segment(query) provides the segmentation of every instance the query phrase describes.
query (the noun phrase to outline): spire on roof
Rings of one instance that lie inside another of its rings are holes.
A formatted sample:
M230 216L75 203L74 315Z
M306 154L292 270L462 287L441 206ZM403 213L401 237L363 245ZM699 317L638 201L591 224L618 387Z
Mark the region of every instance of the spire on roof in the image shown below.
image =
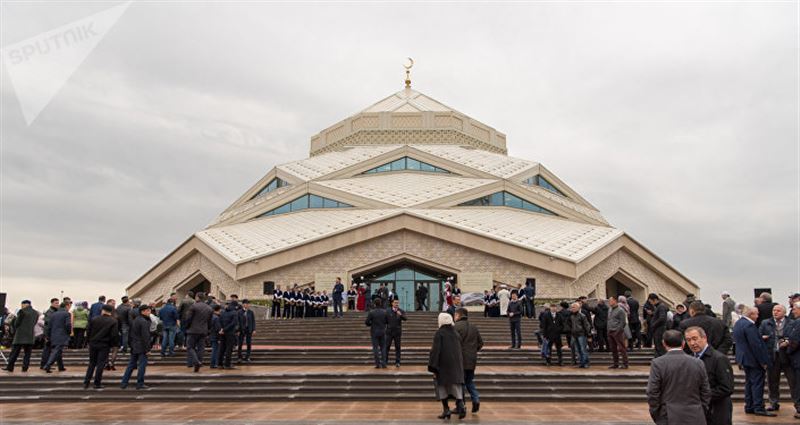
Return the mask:
M414 63L413 59L410 57L408 57L409 64L408 65L404 64L406 71L405 87L406 89L410 89L411 88L410 69L413 67Z

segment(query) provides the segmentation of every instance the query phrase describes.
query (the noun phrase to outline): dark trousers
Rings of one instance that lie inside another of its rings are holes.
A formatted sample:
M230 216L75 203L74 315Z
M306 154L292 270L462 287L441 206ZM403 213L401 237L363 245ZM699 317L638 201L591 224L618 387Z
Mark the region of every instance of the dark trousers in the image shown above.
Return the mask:
M628 356L624 341L625 338L624 333L624 328L616 331L608 331L608 344L612 353L613 363L614 366L619 366L619 358L621 353L622 359L622 365L628 366Z
M240 359L249 359L251 354L252 344L252 331L245 331L240 333L239 337L237 353L237 357ZM246 351L244 356L242 356L242 348L246 343Z
M217 335L212 335L211 340L211 354L210 367L217 367L220 363L219 359L220 351L220 343L219 339Z
M205 336L200 334L188 334L187 339L187 364L193 366L202 365L205 347Z
M519 348L521 347L522 340L521 327L521 321L510 321L511 341L512 347Z
M89 363L84 380L84 385L88 386L93 376L94 376L94 386L99 387L102 383L103 372L109 356L110 348L108 347L103 347L99 348L89 346Z
M765 372L763 368L759 366L760 367L744 367L745 375L745 412L751 412L757 410L764 410L765 407L763 398L764 390Z
M224 341L222 349L220 354L221 358L219 363L224 367L231 367L231 364L233 349L236 344L237 338L237 334L224 334Z
M598 351L603 351L608 349L609 344L607 338L607 329L604 325L596 328L597 333L594 338L596 347Z
M284 305L283 310L283 319L290 318L292 313L293 308L294 307L287 303L287 304Z
M281 311L280 302L274 302L272 303L271 312L271 316L274 320L281 317Z
M636 323L629 323L629 327L631 332L631 336L628 347L632 349L635 347L640 348L642 347L641 332L641 323L640 322Z
M51 351L52 347L49 340L45 339L42 349L40 364L40 368L44 368L50 356Z
M655 357L663 356L666 352L666 348L663 345L663 334L665 331L665 327L659 327L652 330L652 335L655 353Z
M527 318L531 318L535 314L533 300L526 299L524 303L525 313L525 314Z
M74 347L78 349L80 349L84 348L85 340L85 333L86 329L84 328L74 328Z
M384 354L384 364L388 363L389 350L394 342L395 354L395 364L398 365L401 363L401 332L389 332L387 336L386 348Z
M129 334L130 326L126 324L121 324L120 327L120 345L124 353L128 350L128 338Z
M127 386L130 378L135 367L137 370L137 381L136 386L140 387L144 385L144 380L147 363L147 353L131 353L127 367L123 375L121 383L122 386Z
M795 384L794 370L791 365L791 361L785 353L777 352L773 352L772 365L767 371L767 377L769 396L769 400L771 404L778 404L780 400L780 382L782 373L786 375L790 391L791 397L795 404L796 412L798 407L798 389Z
M343 312L342 307L342 302L340 298L337 299L336 295L334 295L333 305L334 309L334 316L337 317L341 317Z
M547 359L549 365L552 357L552 349L554 345L556 350L559 366L563 363L562 339L560 335L558 337L552 340L548 338L546 339L547 343L547 350L546 350L548 354Z
M64 369L63 356L63 350L67 347L64 345L51 345L50 355L47 361L44 366L45 370L49 368L55 363L57 363L59 370Z
M373 351L374 359L376 366L386 366L386 357L384 354L386 351L386 335L382 334L380 335L371 335L371 339Z
M32 344L14 344L11 351L10 356L8 359L7 370L13 371L16 362L20 353L20 351L24 351L23 361L22 366L24 370L28 369L30 362L32 348Z
M717 400L713 400L710 402L709 409L706 416L707 425L732 425L732 415L733 405L730 396Z
M467 392L469 392L471 400L473 405L479 402L479 392L478 392L474 382L475 370L473 369L464 369L464 386Z

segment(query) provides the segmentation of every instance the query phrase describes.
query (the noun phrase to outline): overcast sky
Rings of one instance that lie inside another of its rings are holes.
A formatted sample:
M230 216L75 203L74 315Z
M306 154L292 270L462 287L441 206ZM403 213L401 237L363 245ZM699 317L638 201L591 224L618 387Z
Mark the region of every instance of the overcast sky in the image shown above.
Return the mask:
M798 288L800 261L798 119L798 4L788 3L733 3L411 4L290 4L133 3L29 126L9 74L8 56L2 58L2 292L8 292L11 307L27 297L39 308L61 291L77 300L93 300L99 292L118 299L128 285L215 216L276 164L306 158L312 134L402 88L404 58L414 57L413 87L507 134L509 155L541 162L600 209L612 224L621 228L702 287L701 296L717 305L720 291L730 290L737 301L752 302L752 287L772 287L781 300ZM3 3L0 46L6 47L103 10L118 3Z

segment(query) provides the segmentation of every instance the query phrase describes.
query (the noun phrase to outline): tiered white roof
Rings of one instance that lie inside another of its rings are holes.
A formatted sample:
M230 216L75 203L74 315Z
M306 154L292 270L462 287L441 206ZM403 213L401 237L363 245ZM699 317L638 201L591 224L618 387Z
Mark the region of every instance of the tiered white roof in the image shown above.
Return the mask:
M456 112L455 110L419 92L409 88L402 90L379 101L369 107L365 108L361 113L399 112Z
M396 172L366 175L354 178L321 181L317 184L334 189L348 192L359 196L402 207L408 207L424 203L489 184L498 181L490 179L466 178L437 173L409 172Z
M292 162L277 166L277 168L294 176L305 181L313 180L326 175L368 160L401 147L400 145L375 145L372 146L347 147L341 150L311 157L307 159Z
M454 145L420 145L414 144L414 148L453 162L488 173L501 178L506 179L535 167L537 163L500 154L469 147Z
M609 227L589 225L508 208L472 208L462 207L451 209L369 209L306 210L296 213L274 216L232 225L208 229L197 233L196 236L233 263L240 263L268 255L397 215L406 214L432 221L559 258L577 262L623 234L620 230Z

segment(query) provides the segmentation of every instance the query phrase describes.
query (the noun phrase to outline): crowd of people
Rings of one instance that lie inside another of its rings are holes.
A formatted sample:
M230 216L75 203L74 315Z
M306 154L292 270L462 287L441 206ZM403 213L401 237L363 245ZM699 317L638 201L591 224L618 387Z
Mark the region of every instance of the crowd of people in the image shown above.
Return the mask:
M239 302L238 295L232 295L224 303L204 293L193 294L189 292L180 301L174 292L157 310L154 304L146 304L122 296L119 306L114 299L101 296L89 309L87 303L80 303L72 309L72 301L67 297L62 299L52 298L50 307L42 314L32 307L30 300L23 300L15 315L6 309L3 313L0 339L3 346L12 346L4 371L14 372L18 359L22 354L22 372L28 372L33 347L42 348L40 368L47 373L52 373L52 366L57 365L59 371L65 371L63 353L66 348L83 348L88 346L89 362L84 381L84 387L102 388L103 370L116 370L117 353L131 353L120 384L121 388L126 389L133 373L137 372L136 389L148 389L144 381L149 355L158 348L162 357L174 356L176 345L186 348L186 365L198 373L203 366L206 347L212 348L208 363L211 368L236 369L232 364L235 348L237 363L249 363L252 349L252 338L256 330L256 317L247 298Z

